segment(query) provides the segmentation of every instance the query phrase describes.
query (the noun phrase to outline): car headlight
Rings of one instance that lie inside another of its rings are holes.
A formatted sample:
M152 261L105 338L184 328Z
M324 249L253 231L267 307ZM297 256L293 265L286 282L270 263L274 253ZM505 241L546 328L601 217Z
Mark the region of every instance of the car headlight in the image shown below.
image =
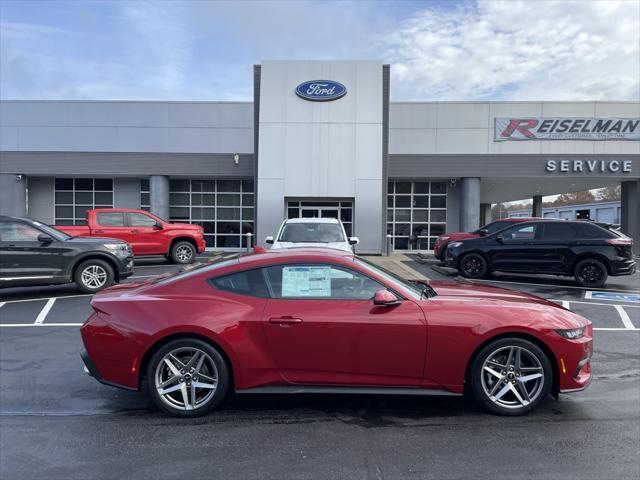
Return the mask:
M104 244L105 248L109 249L117 255L125 255L125 256L131 253L131 249L128 243L108 243Z
M456 241L458 242L453 242L449 244L449 247L453 247L454 248L462 245L464 243L462 242Z
M569 339L577 339L581 338L584 334L585 330L585 326L573 329L557 329L556 332L561 336L564 338Z

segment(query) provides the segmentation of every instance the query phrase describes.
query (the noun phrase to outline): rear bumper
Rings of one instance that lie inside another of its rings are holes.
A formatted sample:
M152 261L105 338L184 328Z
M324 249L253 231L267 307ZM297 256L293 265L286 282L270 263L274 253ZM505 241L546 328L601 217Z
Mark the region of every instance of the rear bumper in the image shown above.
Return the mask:
M114 383L106 380L101 376L90 357L87 351L84 349L79 353L84 365L84 371L90 376L94 378L99 382L106 385L115 387L131 391L137 391L137 389L123 385Z
M631 259L628 260L615 262L611 262L611 276L616 276L631 275L635 273L637 267L635 261Z

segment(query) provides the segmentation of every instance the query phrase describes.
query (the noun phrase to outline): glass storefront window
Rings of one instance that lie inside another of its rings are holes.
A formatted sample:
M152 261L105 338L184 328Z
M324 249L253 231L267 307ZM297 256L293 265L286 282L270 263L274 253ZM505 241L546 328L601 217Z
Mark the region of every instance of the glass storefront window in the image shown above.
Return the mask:
M394 248L398 250L429 250L433 248L436 238L444 233L446 226L447 187L446 182L438 182L420 181L414 182L390 180L388 184L387 208L387 233L392 235Z
M62 225L86 225L86 220L85 218L87 210L97 208L109 208L113 207L113 179L109 178L55 178L54 183L55 187L54 200L55 224Z

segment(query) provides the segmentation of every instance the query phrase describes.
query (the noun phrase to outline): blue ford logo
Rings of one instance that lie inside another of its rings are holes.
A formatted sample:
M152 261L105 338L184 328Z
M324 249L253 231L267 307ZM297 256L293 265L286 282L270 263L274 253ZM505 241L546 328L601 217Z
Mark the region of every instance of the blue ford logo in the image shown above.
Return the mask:
M347 91L346 87L342 84L338 82L327 80L314 80L302 83L296 87L296 94L302 98L311 101L329 101L338 99L346 95Z

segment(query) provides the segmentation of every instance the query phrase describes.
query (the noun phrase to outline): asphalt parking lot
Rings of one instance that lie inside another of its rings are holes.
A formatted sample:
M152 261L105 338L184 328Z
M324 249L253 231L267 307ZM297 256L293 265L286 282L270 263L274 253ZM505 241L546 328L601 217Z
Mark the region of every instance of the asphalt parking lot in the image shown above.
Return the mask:
M506 418L489 415L464 398L438 398L367 396L240 396L230 399L221 410L198 420L177 420L155 411L145 393L134 393L103 386L85 374L78 354L81 344L78 328L89 313L89 296L79 295L71 286L0 290L0 477L4 479L25 478L177 478L374 478L533 478L628 479L640 477L640 285L640 276L612 278L604 292L583 290L567 279L494 275L483 282L530 292L557 301L590 319L595 326L594 381L587 391L548 399L539 410L525 417ZM180 269L164 261L146 260L137 262L133 281ZM418 263L413 256L401 260L408 267L433 279L456 279L433 269L435 262Z

